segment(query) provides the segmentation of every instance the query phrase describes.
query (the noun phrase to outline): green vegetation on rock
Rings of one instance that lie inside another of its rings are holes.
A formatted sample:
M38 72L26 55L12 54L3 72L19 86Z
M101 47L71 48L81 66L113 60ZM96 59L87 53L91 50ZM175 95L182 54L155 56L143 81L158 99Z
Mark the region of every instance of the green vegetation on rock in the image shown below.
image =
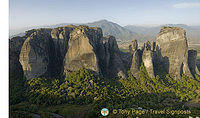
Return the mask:
M184 106L184 102L185 103L191 100L199 98L199 92L200 88L199 77L196 77L198 81L183 75L181 81L176 81L168 76L167 74L165 78L161 78L157 75L156 78L150 78L143 64L142 64L140 68L139 79L135 79L130 73L128 79L118 78L107 79L105 78L101 78L92 72L84 68L78 70L69 74L66 78L53 79L39 78L32 79L27 82L26 99L24 99L24 103L17 104L15 105L11 105L10 109L12 116L20 115L25 116L37 114L41 116L52 116L52 113L58 114L66 117L74 115L80 114L81 117L99 117L101 116L99 112L102 108L106 107L111 111L114 109L118 109L135 108L141 107L147 109L189 109L195 111L195 109ZM150 116L159 117L159 115L145 114L146 117ZM75 113L70 110L72 106L76 106L72 109L79 111ZM85 110L89 112L91 114L86 114ZM110 116L117 117L111 113ZM192 113L197 114L196 111Z

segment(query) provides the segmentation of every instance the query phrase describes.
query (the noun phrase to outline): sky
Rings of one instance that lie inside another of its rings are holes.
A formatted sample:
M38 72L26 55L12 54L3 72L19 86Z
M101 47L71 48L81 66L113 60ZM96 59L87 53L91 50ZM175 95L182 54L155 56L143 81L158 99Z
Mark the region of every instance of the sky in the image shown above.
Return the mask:
M156 24L179 24L196 25L200 25L200 0L9 0L9 23L10 29L17 29L25 27L49 25L63 23L86 23L100 20L105 19L119 24L123 26L128 25Z

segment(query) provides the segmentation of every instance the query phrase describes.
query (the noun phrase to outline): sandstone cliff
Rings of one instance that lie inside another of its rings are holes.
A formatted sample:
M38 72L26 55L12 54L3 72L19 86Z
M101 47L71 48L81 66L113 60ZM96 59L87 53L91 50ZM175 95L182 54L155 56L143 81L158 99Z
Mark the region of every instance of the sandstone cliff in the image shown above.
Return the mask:
M36 77L39 77L47 73L49 62L50 64L50 57L49 59L51 52L50 47L51 43L50 38L50 30L46 29L36 29L38 30L33 30L29 37L27 37L27 38L23 44L20 54L20 58L19 60L23 68L24 74L26 77L28 79Z
M126 78L127 77L126 70L124 63L120 54L120 51L117 44L115 37L111 36L106 36L108 37L104 37L104 44L105 56L104 63L105 67L104 65L105 72L107 77L114 77L119 76L123 78Z
M158 35L156 40L156 44L159 49L159 50L156 51L160 51L160 55L158 55L163 63L164 64L163 66L167 72L168 74L169 72L170 76L176 79L180 79L180 76L183 74L187 74L185 75L191 76L191 74L188 65L188 46L187 42L186 33L184 29L175 27L162 27L162 28Z
M80 68L86 68L103 77L112 78L117 76L121 76L122 78L126 78L129 70L135 78L139 78L139 72L142 62L146 68L149 77L153 78L157 75L161 76L159 70L169 75L177 80L180 79L181 75L185 74L191 77L195 77L195 74L200 74L196 66L196 50L188 50L188 46L187 41L185 30L181 28L173 27L163 27L159 33L157 37L156 42L146 42L142 49L138 49L138 45L135 39L130 46L130 53L125 53L120 51L117 44L115 37L111 36L103 37L102 30L96 27L80 26L69 25L69 26L55 28L51 29L43 28L39 29L35 29L27 31L24 37L15 37L9 40L9 67L10 73L20 73L28 79L40 77L54 77L60 75L65 75L76 70Z
M139 72L142 60L142 52L139 48L138 50L138 45L137 40L133 40L131 45L129 47L130 51L132 54L132 61L130 71L134 76L136 78L140 77L139 76Z
M191 74L195 77L195 74L198 74L199 76L200 73L196 65L196 61L197 51L195 50L189 50L188 53L188 63Z
M83 67L91 70L99 74L101 74L101 70L98 63L99 63L99 56L101 56L97 54L98 46L97 46L101 41L102 43L102 33L101 29L97 28L91 28L84 26L78 26L80 27L76 27L70 34L69 41L68 46L69 44L69 48L65 56L64 65L64 71L66 75L68 72L72 72L80 68L84 68Z
M196 55L197 55L195 50L189 50L188 52L188 46L187 42L186 33L184 29L176 27L162 27L162 28L157 37L155 42L149 43L151 42L145 42L140 55L136 52L140 51L137 48L137 41L133 41L131 47L130 45L130 49L132 53L132 65L130 69L130 72L138 79L139 65L143 62L149 76L149 77L153 78L157 75L162 76L164 76L168 74L173 78L178 81L181 77L183 73L184 74L191 77L195 77L195 74L199 74L199 71L196 66ZM143 60L139 61L141 57L142 59Z
M15 37L9 40L9 74L10 78L12 75L12 78L17 78L15 79L22 77L23 77L23 70L21 65L19 61L19 55L23 44L25 39L22 37Z
M150 42L146 42L144 45L144 48L142 56L142 60L149 76L149 77L154 78L155 78L154 69L154 53L152 49L151 51L152 47L151 49L151 43Z
M103 37L102 30L96 27L80 26L69 25L69 26L55 28L53 29L45 29L43 28L39 29L35 29L27 31L25 36L22 37L23 41L20 48L18 53L12 58L16 58L11 60L15 60L16 63L20 61L19 65L22 66L25 77L28 79L40 77L54 77L58 75L66 75L71 72L83 67L89 69L103 77L113 77L118 76L126 77L126 70L124 67L123 61L121 58L120 52L118 48L117 43L115 38L111 36ZM12 47L11 51L15 49L17 47ZM13 63L9 65L17 65Z
M60 27L52 29L51 33L51 37L53 42L53 46L51 47L55 48L52 50L55 50L53 54L52 54L54 58L54 62L56 63L53 64L55 69L56 69L55 71L59 73L57 74L62 74L64 71L64 62L65 56L67 52L68 48L68 44L70 36L70 34L73 30L73 27L75 26L70 26L66 27Z

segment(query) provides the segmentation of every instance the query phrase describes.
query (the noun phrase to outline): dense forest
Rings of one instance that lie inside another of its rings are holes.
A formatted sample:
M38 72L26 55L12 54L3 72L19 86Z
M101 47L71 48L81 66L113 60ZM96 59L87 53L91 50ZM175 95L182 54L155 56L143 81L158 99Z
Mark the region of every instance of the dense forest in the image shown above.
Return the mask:
M149 77L145 68L144 65L141 65L139 75L139 79L135 79L130 73L128 78L124 79L119 77L111 78L101 78L97 75L89 70L82 68L76 71L71 73L66 77L62 76L53 78L36 78L26 81L26 78L10 79L10 117L31 117L36 114L42 116L48 117L52 117L52 113L58 114L62 116L67 117L75 116L79 113L79 117L91 118L96 117L102 117L100 113L102 108L108 108L110 112L109 117L131 117L135 116L152 117L182 117L190 115L191 116L199 116L199 109L193 107L189 107L186 103L200 99L200 77L196 75L196 79L190 78L184 75L182 75L181 81L176 81L167 74L162 77L157 76L154 78ZM141 111L152 109L157 110L188 110L191 112L188 114L183 114L175 112L168 114L153 114L148 112L146 113L140 112L132 114L121 113L115 114L111 111L118 109L139 109Z

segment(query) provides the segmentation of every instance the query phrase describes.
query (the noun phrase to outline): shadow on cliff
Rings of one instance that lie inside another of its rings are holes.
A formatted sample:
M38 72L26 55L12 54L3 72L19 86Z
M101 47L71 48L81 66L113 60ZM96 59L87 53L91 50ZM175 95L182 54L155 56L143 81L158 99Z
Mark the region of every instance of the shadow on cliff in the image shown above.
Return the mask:
M155 57L153 62L154 68L154 75L157 76L157 75L162 78L166 76L169 72L169 58L167 56L163 56L161 53L161 49L157 44L156 49L156 50L154 54L155 54L154 57Z
M119 53L122 60L124 64L126 70L130 70L132 62L133 54L132 56L131 52L124 52L120 50Z
M196 65L199 71L200 71L200 58L196 60Z

